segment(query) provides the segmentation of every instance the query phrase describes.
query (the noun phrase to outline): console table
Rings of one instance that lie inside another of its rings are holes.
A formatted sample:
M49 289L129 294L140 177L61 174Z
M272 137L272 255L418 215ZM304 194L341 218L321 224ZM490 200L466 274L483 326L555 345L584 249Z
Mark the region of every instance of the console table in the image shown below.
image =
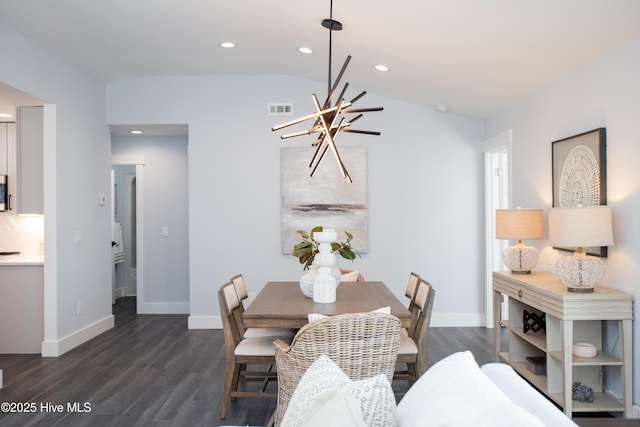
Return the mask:
M604 287L596 287L594 293L580 293L568 292L553 273L535 271L530 274L513 274L509 272L493 272L494 307L494 339L495 353L500 360L510 365L522 376L561 407L567 416L588 412L622 412L625 417L632 417L632 295ZM586 341L594 344L599 352L592 358L581 358L572 355L573 341ZM575 381L590 387L594 390L593 402L589 403L572 400L572 387ZM527 365L526 357L543 357L546 362L546 375L536 375ZM535 319L545 318L547 329L524 328L523 314L525 310ZM617 378L621 388L613 392L622 397L620 401L604 392L604 386L609 376ZM500 317L503 294L509 297L509 321L502 321ZM507 349L501 349L500 328L501 323L508 329ZM603 335L606 331L608 338L609 349L603 349Z

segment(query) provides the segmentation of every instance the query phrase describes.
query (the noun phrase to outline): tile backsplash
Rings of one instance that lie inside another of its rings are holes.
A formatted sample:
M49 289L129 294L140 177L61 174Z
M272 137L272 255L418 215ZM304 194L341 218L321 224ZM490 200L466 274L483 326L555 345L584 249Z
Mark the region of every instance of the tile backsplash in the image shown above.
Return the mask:
M44 216L18 216L5 213L0 213L0 251L18 251L24 254L37 254L42 252L42 245L44 238Z

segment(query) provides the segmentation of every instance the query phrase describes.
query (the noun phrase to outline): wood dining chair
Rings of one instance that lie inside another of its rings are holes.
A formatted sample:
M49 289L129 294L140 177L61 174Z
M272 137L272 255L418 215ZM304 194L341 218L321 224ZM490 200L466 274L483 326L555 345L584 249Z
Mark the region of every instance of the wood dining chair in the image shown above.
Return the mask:
M414 302L418 310L418 314L415 323L409 328L410 334L401 334L401 339L397 362L406 366L406 369L396 369L394 376L394 380L417 380L426 370L426 359L427 341L431 316L435 294L435 290L431 284L423 279L419 278Z
M275 354L278 377L278 401L275 416L275 424L279 425L283 418L295 389L306 370L320 355L325 355L335 362L351 380L360 380L382 373L386 375L390 383L393 378L400 341L401 322L396 316L380 313L352 313L327 317L307 324L296 334L290 345L280 340L274 341Z
M275 336L288 336L292 338L298 330L283 328L244 328L242 317L245 308L243 303L248 297L248 291L242 274L237 274L230 279L233 284L239 301L239 309L236 315L236 320L239 325L242 325L243 331L243 337L248 338L254 337Z
M253 397L276 398L276 394L265 391L269 378L274 378L273 372L265 371L246 371L246 365L275 365L273 342L277 337L261 337L243 338L243 327L238 324L236 320L240 305L233 283L229 282L221 286L218 292L218 297L225 341L226 364L223 394L221 406L221 419L225 418L228 405L230 400L237 397ZM263 388L259 391L238 391L238 385L240 381L263 380ZM285 341L291 340L287 335L279 338Z
M418 288L418 284L420 277L417 273L411 272L406 286L405 295L409 300L407 307L412 314L412 319L411 326L407 329L403 329L401 332L405 335L413 336L413 330L412 330L415 325L419 311L419 307L415 303L416 292Z

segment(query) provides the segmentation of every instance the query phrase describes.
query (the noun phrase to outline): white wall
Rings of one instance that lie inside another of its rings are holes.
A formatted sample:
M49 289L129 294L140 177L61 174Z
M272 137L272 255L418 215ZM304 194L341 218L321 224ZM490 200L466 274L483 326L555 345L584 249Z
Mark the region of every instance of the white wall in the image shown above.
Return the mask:
M325 84L291 77L211 76L207 77L150 77L111 83L107 89L107 117L110 124L188 123L189 127L189 181L190 327L212 327L219 324L216 290L234 274L244 273L250 292L257 292L267 280L298 280L302 273L296 258L280 253L280 148L288 144L299 146L312 143L309 139L299 138L285 142L270 127L314 111L310 93L324 94ZM384 106L384 112L368 113L358 123L358 128L382 131L382 137L341 134L337 144L367 145L368 149L369 191L369 253L346 266L358 267L367 278L383 280L402 298L410 270L415 271L432 281L438 292L434 309L434 323L477 325L482 324L484 311L482 221L482 157L479 146L485 135L482 121L369 95L358 102L360 106ZM267 116L267 105L271 102L293 102L294 116Z
M640 170L638 166L640 155L640 38L635 38L531 96L522 102L487 120L487 136L495 135L508 129L513 129L513 185L514 205L549 209L552 203L551 160L551 142L556 140L600 127L607 127L607 187L608 205L612 208L615 246L609 248L609 256L605 261L607 270L603 285L632 293L636 302L640 297L638 278L640 274ZM561 254L550 248L546 240L536 243L541 250L541 258L538 269L553 271L554 263ZM636 316L634 323L634 366L640 366L640 327ZM640 370L636 369L633 378L635 403L640 402ZM619 352L619 342L609 344Z
M55 105L55 135L48 134L45 146L45 213L44 226L45 248L45 340L42 354L56 356L114 325L111 312L110 211L109 205L99 206L99 195L110 193L110 175L109 133L106 124L104 85L88 77L68 63L53 55L4 25L0 23L0 38L3 42L0 81ZM82 241L79 245L75 243L76 229L82 233ZM81 302L82 314L77 314L77 303Z
M141 263L145 267L144 278L144 294L138 294L138 298L143 298L142 305L145 313L189 313L189 249L187 136L113 136L111 146L112 154L144 154L144 189L137 184L137 191L142 191L144 208L143 217L138 216L136 225L144 227L143 234L144 258ZM166 225L170 233L167 237L162 237L162 229Z

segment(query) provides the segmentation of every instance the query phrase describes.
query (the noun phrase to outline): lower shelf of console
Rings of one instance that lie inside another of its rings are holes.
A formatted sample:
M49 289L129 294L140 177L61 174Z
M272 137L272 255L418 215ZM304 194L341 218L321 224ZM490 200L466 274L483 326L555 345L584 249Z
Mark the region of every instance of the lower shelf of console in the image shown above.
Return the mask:
M547 375L536 375L528 369L524 361L510 361L508 352L501 352L499 355L500 361L508 364L520 375L553 402L563 408L565 400L563 394L559 393L548 393ZM620 412L624 411L624 407L621 401L603 392L595 392L593 395L593 403L574 401L572 402L573 412Z

